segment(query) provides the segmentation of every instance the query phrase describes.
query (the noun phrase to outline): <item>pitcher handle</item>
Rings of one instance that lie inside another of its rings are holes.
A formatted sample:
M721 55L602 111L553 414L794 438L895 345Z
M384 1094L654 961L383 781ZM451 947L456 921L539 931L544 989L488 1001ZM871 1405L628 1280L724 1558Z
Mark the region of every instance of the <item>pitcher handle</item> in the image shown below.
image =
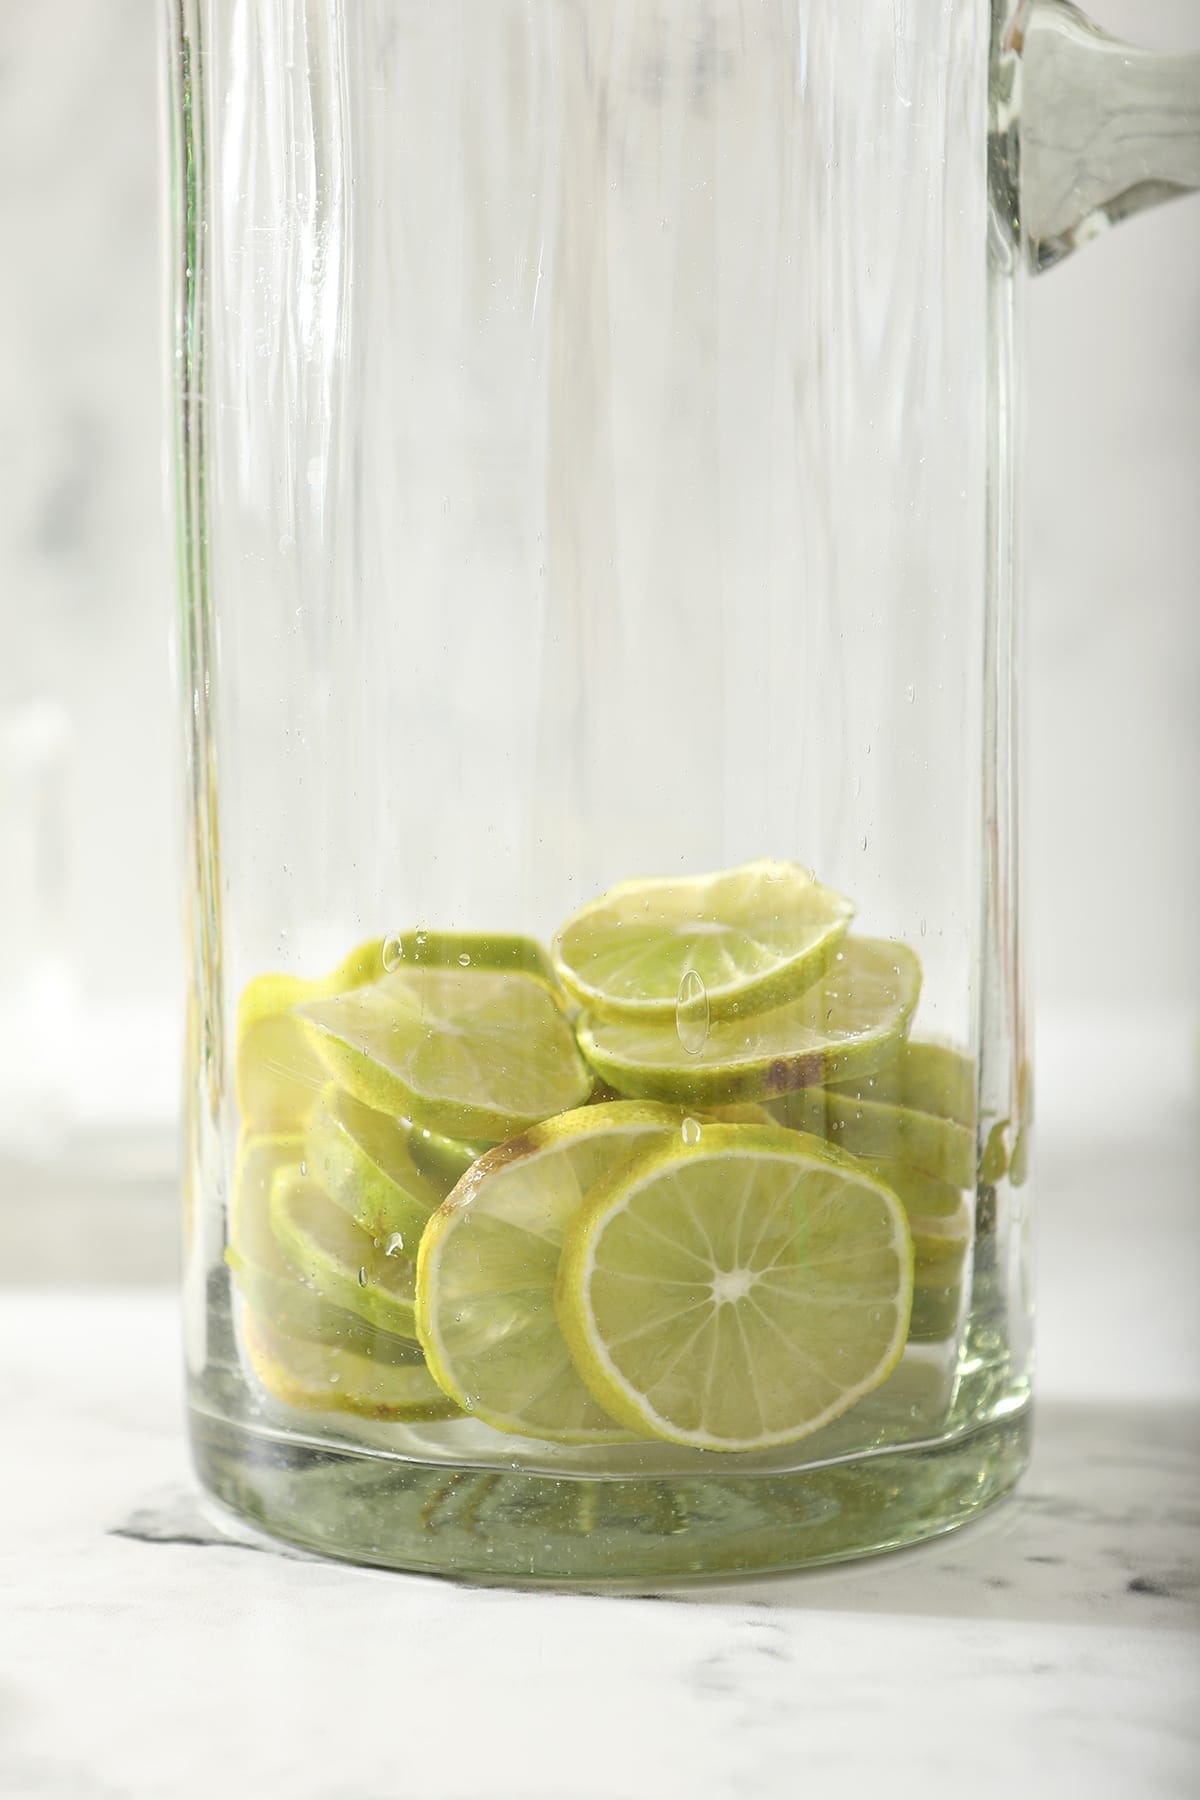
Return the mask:
M1016 12L1007 49L1020 63L1019 214L1026 255L1034 270L1046 269L1113 224L1145 207L1200 189L1200 54L1162 55L1131 48L1104 33L1067 0L1030 0Z

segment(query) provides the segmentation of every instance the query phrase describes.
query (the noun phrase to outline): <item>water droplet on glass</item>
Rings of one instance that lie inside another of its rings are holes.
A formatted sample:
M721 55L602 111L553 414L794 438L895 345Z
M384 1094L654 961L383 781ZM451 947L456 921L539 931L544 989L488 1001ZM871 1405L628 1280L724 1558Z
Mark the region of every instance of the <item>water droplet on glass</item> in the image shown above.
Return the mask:
M927 934L928 927L926 918L922 917L919 926L920 935L923 939Z
M382 948L382 959L384 967L387 972L393 972L403 959L403 946L400 938L395 935L389 935L384 941Z
M395 1255L403 1250L403 1239L402 1234L395 1232L388 1236L385 1248L385 1254L390 1257Z
M470 966L471 959L468 953L464 952L459 954L458 961L461 966L466 967Z
M709 1004L706 987L696 970L689 969L684 972L678 991L675 1013L676 1030L680 1044L688 1055L697 1056L703 1051L709 1034Z
M367 1281L367 1271L364 1265L359 1267L358 1274L358 1282L359 1286L365 1288Z
M702 1133L700 1122L690 1116L683 1120L681 1131L682 1140L686 1145L693 1146L700 1142Z
M301 1160L299 1167L299 1172L302 1177L307 1177L307 1164L305 1160Z

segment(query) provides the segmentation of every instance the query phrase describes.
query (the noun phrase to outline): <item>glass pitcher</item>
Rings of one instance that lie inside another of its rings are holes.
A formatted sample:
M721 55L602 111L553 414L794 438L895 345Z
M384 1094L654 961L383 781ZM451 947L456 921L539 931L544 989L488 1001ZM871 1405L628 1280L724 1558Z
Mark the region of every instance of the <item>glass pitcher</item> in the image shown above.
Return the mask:
M208 1492L272 1532L325 1552L396 1567L532 1582L636 1581L798 1566L904 1544L959 1524L1012 1488L1027 1460L1031 1397L1030 1084L1021 949L1016 718L1020 278L1134 206L1198 184L1197 60L1138 57L1095 33L1072 7L938 0L170 0L176 444L190 881L184 1304L194 1457Z

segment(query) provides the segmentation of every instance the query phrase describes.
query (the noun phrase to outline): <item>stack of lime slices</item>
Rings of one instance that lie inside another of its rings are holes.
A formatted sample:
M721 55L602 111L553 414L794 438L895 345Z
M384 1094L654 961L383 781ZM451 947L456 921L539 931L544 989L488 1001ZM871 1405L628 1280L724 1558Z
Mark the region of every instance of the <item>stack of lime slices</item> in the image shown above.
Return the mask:
M974 1070L961 1052L908 1039L921 985L920 961L905 944L850 935L851 904L795 864L762 862L712 876L623 883L565 921L547 953L529 938L416 932L363 947L322 982L263 976L245 990L236 1060L243 1131L227 1252L242 1293L245 1354L263 1387L283 1403L399 1420L471 1415L498 1430L560 1443L601 1444L652 1438L707 1450L756 1452L806 1437L885 1382L909 1340L954 1333L971 1230L963 1189L974 1182Z

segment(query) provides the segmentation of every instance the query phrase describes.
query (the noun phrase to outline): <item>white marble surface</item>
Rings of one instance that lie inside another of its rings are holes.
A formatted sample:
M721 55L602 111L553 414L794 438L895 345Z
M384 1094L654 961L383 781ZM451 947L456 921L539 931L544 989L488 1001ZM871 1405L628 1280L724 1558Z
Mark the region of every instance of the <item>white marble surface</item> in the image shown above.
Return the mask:
M0 1390L6 1395L0 1517L0 1788L6 1800L201 1800L219 1794L277 1800L774 1800L774 1796L1058 1796L1068 1785L1095 1800L1190 1800L1200 1788L1200 1579L1200 1341L1196 1123L1185 1070L1139 1089L1114 1055L1079 1045L1073 1110L1057 1063L1042 1086L1056 1128L1041 1168L1041 1396L1034 1467L1016 1498L980 1523L929 1547L836 1570L637 1598L490 1591L333 1565L270 1544L208 1515L192 1487L181 1430L176 1304L161 1288L0 1290ZM1170 1037L1130 1041L1134 1068Z

